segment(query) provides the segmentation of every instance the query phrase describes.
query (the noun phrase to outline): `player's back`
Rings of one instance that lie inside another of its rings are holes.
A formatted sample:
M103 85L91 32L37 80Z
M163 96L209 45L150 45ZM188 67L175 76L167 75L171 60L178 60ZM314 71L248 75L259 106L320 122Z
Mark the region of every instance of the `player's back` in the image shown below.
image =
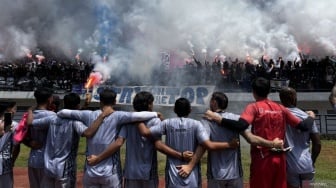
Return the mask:
M59 118L55 116L52 121L49 127L48 136L46 142L46 146L44 155L45 165L45 172L51 177L63 178L64 173L68 173L76 167L76 160L78 147L80 136L86 128L86 126L80 122L75 120L65 119Z
M128 124L127 126L123 126L120 135L126 139L126 153L124 171L124 175L126 179L130 179L145 180L157 178L158 174L157 173L157 156L155 147L154 142L155 139L161 139L161 137L149 138L141 136L137 126L133 124ZM145 122L147 127L151 127L156 125L160 125L161 122L159 118L154 118Z
M31 149L30 156L28 161L28 165L31 167L38 168L44 168L44 152L46 140L48 133L49 125L51 124L47 124L40 126L36 126L32 125L30 129L31 139L37 142L42 145L42 147L38 149ZM35 110L33 111L34 119L38 119L43 118L49 116L55 116L57 115L53 112L48 110Z
M313 163L311 158L310 147L310 134L314 134L319 133L319 132L315 123L315 121L313 125L314 126L309 126L309 130L307 131L300 131L299 129L291 127L292 126L287 125L286 130L286 132L285 147L289 147L289 146L293 148L292 151L287 153L287 166L290 170L301 173L306 173L311 172L314 170L312 165ZM293 114L301 119L304 119L308 117L308 114L298 108L288 108Z
M225 180L235 179L242 177L242 170L240 152L239 146L237 149L219 150L208 150L207 175L208 179ZM232 139L237 138L239 139L239 132L231 130L214 122L215 121L202 120L202 122L205 127L210 135L210 140L220 142L230 142ZM240 116L236 114L225 112L218 113L223 117L227 119L238 120Z
M203 126L200 121L189 118L178 117L164 120L161 125L164 129L166 137L166 144L172 148L176 150L181 152L186 151L191 151L195 152L198 145L204 141L209 139L208 134ZM187 178L182 178L178 173L177 165L187 164L186 162L179 159L168 156L166 164L166 183L167 187L182 187L180 186L189 187L199 187L201 182L200 163L196 165L190 174Z
M195 151L196 148L198 144L198 137L197 132L200 126L202 126L200 122L196 120L189 118L172 118L163 121L161 125L165 126L166 132L166 144L175 149L181 151Z

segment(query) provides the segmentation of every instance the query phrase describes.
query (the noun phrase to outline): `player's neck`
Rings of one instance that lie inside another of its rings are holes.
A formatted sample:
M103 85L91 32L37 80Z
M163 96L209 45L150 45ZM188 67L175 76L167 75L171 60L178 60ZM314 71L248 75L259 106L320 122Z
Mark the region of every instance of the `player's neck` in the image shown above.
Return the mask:
M41 105L37 105L36 109L39 110L47 110L48 109L47 106L49 105L45 104L39 104Z

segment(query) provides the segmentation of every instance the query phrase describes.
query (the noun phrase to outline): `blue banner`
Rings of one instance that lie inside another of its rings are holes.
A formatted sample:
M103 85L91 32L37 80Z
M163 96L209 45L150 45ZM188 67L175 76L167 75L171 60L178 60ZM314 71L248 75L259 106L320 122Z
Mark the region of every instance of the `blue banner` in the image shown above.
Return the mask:
M207 105L210 99L212 93L214 92L215 86L187 86L181 87L159 86L119 86L101 85L93 90L92 97L92 101L99 102L99 93L106 88L114 90L117 94L117 104L125 104L132 105L132 101L137 92L143 91L147 91L153 94L155 99L154 102L155 105L172 106L174 105L176 99L182 97L187 98L190 102L192 106L200 106Z

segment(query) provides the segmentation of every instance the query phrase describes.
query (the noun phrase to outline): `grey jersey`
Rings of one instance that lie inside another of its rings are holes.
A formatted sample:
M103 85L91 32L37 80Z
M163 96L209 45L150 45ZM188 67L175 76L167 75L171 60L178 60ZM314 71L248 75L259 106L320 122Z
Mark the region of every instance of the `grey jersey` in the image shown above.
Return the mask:
M208 151L207 175L207 179L223 180L227 180L236 179L242 177L242 169L240 151L239 147L236 149L232 149ZM210 135L210 140L220 142L230 142L234 138L239 138L239 133L231 130L223 126L219 125L213 121L209 121L204 119L202 122L205 127ZM238 120L240 116L236 114L225 112L218 113L223 117L227 119Z
M13 131L6 132L5 134L0 137L0 175L6 174L12 172L13 168L12 159L12 148L14 143L13 136L18 124L17 122L13 121L12 125L13 127L12 129Z
M48 124L44 124L39 126L34 126L33 124L30 128L31 139L38 142L38 143L43 145L40 149L31 149L28 161L28 165L29 167L38 168L44 168L44 155L45 145L49 127L49 122ZM33 111L34 119L38 119L43 118L49 116L54 116L55 114L54 112L47 110L35 110Z
M120 130L121 125L137 121L144 121L151 118L157 117L157 112L130 112L116 111L112 113L112 114L105 118L102 124L93 137L87 139L87 155L96 155L103 152L111 143L115 141ZM121 179L121 166L120 155L119 151L108 158L102 161L98 164L94 166L86 165L85 173L90 177L106 177L111 176L116 173L118 173ZM82 111L78 110L61 110L58 114L58 116L66 118L70 118L82 121L85 124L89 126L93 123L102 112L101 110L91 111L86 110Z
M157 154L154 143L154 139L160 139L160 137L154 137L156 138L151 137L147 138L140 135L138 127L132 124L132 125L123 126L121 129L120 136L126 139L126 153L124 171L124 176L126 179L141 180L149 180L158 178L157 169ZM154 118L144 123L147 127L151 127L160 124L161 122L159 118Z
M50 124L47 138L44 156L45 172L48 176L58 179L73 176L76 171L76 160L78 148L79 141L80 137L87 128L82 122L66 119L61 119L55 115L39 119L34 120L33 123L34 126L42 126L46 124Z
M176 150L181 152L186 151L191 151L195 152L197 146L207 140L209 140L209 136L201 122L193 119L187 118L170 118L172 119L167 119L161 122L161 125L157 125L150 128L152 135L157 136L166 135L166 145ZM201 182L201 177L200 164L198 164L187 178L183 178L178 175L178 169L175 167L187 163L178 159L167 155L166 170L166 181L167 187L199 187Z
M313 133L319 133L318 129L315 123L315 121L313 125L314 126L310 126L308 131L303 132L299 130L288 125L287 125L286 129L285 146L286 147L290 146L293 147L292 151L287 153L287 169L291 170L292 172L301 173L309 173L314 171L314 169L312 165L312 162L310 150L310 134ZM308 117L307 113L306 113L298 108L288 108L293 114L302 119L304 119Z

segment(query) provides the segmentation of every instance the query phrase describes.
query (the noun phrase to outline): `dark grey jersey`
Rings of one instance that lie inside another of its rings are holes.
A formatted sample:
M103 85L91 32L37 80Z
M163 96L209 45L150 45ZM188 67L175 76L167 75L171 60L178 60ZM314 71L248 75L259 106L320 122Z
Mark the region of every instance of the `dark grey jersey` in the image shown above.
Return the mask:
M193 119L187 118L172 118L164 120L160 125L158 125L150 128L152 135L166 135L166 144L172 148L176 150L181 152L186 151L191 151L195 152L197 146L207 140L209 140L209 136L201 122ZM187 163L179 159L167 156L166 169L166 181L167 187L199 187L201 183L201 179L200 166L196 166L191 173L187 178L183 178L178 175L178 169L175 167Z
M236 179L242 177L242 170L240 152L239 148L235 149L230 149L222 150L208 151L208 160L207 177L208 179L223 180L227 180ZM220 142L230 142L234 138L239 138L239 133L226 128L226 127L219 125L215 122L206 120L202 120L203 125L205 126L210 135L210 140ZM236 114L225 112L219 114L226 119L238 120L240 116Z

